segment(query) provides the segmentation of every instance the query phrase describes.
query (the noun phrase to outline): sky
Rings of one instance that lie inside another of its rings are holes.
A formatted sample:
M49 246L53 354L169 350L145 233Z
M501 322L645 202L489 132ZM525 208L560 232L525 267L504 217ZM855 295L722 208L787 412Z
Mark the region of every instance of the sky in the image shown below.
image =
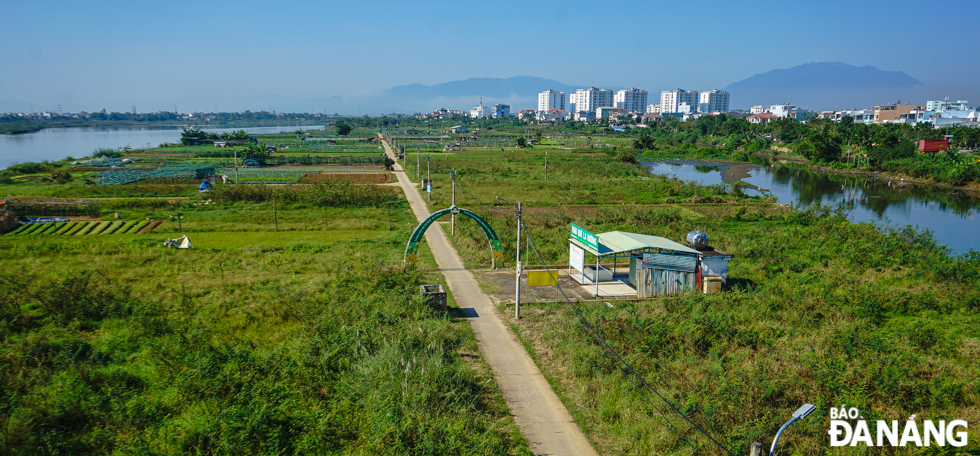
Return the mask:
M7 0L0 10L0 107L26 103L38 111L130 111L148 112L177 109L181 112L268 110L284 100L311 106L303 111L330 110L330 97L360 98L397 85L418 83L428 85L474 77L538 76L574 85L641 88L653 92L681 87L709 91L760 73L812 62L835 61L901 71L925 83L966 87L980 95L980 64L973 26L980 17L980 2L971 1L750 2L728 1L659 1L600 3L579 1L389 2L193 1L142 2L105 0L96 2Z

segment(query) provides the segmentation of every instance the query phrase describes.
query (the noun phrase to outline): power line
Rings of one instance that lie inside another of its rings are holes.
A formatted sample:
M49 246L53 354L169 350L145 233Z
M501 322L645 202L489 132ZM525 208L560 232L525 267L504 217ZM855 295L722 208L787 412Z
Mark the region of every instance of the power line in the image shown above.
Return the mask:
M717 446L723 450L730 456L734 456L728 449L712 437L702 428L688 417L658 391L649 384L616 350L611 347L584 315L581 311L568 297L556 281L556 287L561 295L579 318L587 330L592 336L604 349L607 355L613 357L617 361L617 366L631 382L636 386L643 396L660 414L672 429L685 439L696 453L701 454L691 441L676 428L673 424L643 391L643 386L655 394L674 411ZM522 223L522 225L527 232L526 237L531 247L535 252L541 264L550 276L551 271L535 244L529 227ZM633 377L634 376L639 380L639 385Z

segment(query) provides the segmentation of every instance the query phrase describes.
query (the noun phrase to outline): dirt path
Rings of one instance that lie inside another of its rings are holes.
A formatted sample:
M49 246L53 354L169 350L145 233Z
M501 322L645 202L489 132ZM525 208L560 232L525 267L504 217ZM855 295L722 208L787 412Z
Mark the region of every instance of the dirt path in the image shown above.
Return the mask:
M490 298L482 292L474 275L468 271L442 229L436 226L426 232L426 240L458 305L470 323L481 353L492 369L494 378L518 426L529 442L532 451L538 455L593 455L597 454L516 337L497 315ZM423 221L430 213L421 195L396 160L394 172L418 220ZM386 153L394 160L394 155L387 141L383 141Z

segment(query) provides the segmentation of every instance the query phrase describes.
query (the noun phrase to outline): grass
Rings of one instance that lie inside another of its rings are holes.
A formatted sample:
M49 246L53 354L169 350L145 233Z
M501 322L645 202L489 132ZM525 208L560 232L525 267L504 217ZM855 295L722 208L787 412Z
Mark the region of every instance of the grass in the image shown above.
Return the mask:
M544 183L541 157L536 154L458 155L443 160L460 170L456 204L473 209L489 220L505 244L504 258L513 259L516 225L511 206L493 202L496 195L524 203L526 229L548 265L567 262L568 226L573 222L597 232L619 230L662 236L679 241L694 227L706 229L714 245L736 256L729 268L729 292L711 295L693 294L642 301L581 303L585 318L663 395L736 454L747 454L752 441L770 442L778 427L804 402L816 404L820 409L779 444L790 454L857 454L848 450L828 452L829 408L845 404L859 408L870 419L902 420L915 413L922 419L980 419L980 386L974 361L980 336L980 256L973 254L954 258L927 233L908 228L855 224L830 208L786 209L768 200L741 196L736 188L699 188L669 179L631 174L634 165L595 155L568 151L555 154L566 165L553 167L549 152L549 181ZM532 304L522 307L522 320L509 320L565 404L601 454L692 454L683 433L704 455L721 452L669 410L666 417L682 431L677 435L586 331L569 305ZM450 238L469 268L489 267L485 236L474 223L457 223L457 236ZM438 181L431 208L448 207L448 186ZM912 454L913 448L896 449L895 454ZM533 252L529 267L540 264ZM663 409L665 405L653 396L654 404Z
M417 223L398 191L339 181L307 186L229 186L201 196L192 185L86 186L77 181L66 185L31 183L1 185L6 194L86 199L102 221L43 227L66 236L5 236L0 239L0 392L0 428L7 453L242 453L527 454L527 443L513 424L466 322L433 312L417 297L420 283L444 283L430 252L423 248L416 272L399 268L407 237ZM851 223L827 207L801 211L775 206L771 200L745 197L736 186L702 187L652 175L613 149L561 149L596 144L624 147L625 138L581 134L530 150L465 148L450 154L432 153L433 210L451 205L450 181L443 168L460 170L456 203L483 215L503 239L505 260L514 258L514 210L494 197L524 202L526 228L547 264L563 264L567 254L568 223L574 222L597 232L621 230L681 239L692 227L706 228L716 246L734 254L727 293L710 295L690 294L645 301L580 303L584 317L659 391L735 453L747 453L750 441L767 441L800 403L816 403L820 410L781 441L790 454L853 454L854 449L827 451L827 408L847 403L874 419L980 419L980 390L975 361L980 354L980 256L951 257L924 232ZM578 423L601 454L688 454L692 452L585 331L577 314L566 305L531 304L510 324ZM469 268L490 266L483 231L464 218L451 239ZM666 415L703 454L719 454L708 441L670 414ZM143 220L120 228L111 236L68 236L117 225L116 212L122 220ZM184 233L191 238L194 250L166 249L160 241ZM157 219L153 236L133 235L151 222ZM353 136L367 137L376 131L358 127Z
M423 274L400 271L401 251L413 218L403 206L393 211L394 230L388 229L381 212L333 208L334 228L315 231L192 231L193 250L165 249L159 240L144 236L6 237L0 239L1 288L0 363L4 387L0 405L5 450L11 454L62 453L175 453L324 454L347 453L421 454L527 454L527 444L516 429L483 361L471 359L474 341L467 324L428 309L417 295ZM186 229L247 210L206 207L203 212L189 211ZM382 230L350 230L347 222L384 226ZM299 220L302 210L286 210Z

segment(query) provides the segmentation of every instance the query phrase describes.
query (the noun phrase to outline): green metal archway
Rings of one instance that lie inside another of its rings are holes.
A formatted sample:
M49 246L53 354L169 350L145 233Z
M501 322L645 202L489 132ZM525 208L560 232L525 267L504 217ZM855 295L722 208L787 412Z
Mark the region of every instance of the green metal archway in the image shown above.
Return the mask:
M487 237L491 250L492 267L497 269L497 265L503 258L503 254L501 242L499 238L495 232L485 220L472 211L454 206L436 211L418 225L410 237L407 246L404 257L404 262L413 267L417 262L418 257L419 245L426 231L434 221L447 214L460 215L464 215L473 219L480 227Z

